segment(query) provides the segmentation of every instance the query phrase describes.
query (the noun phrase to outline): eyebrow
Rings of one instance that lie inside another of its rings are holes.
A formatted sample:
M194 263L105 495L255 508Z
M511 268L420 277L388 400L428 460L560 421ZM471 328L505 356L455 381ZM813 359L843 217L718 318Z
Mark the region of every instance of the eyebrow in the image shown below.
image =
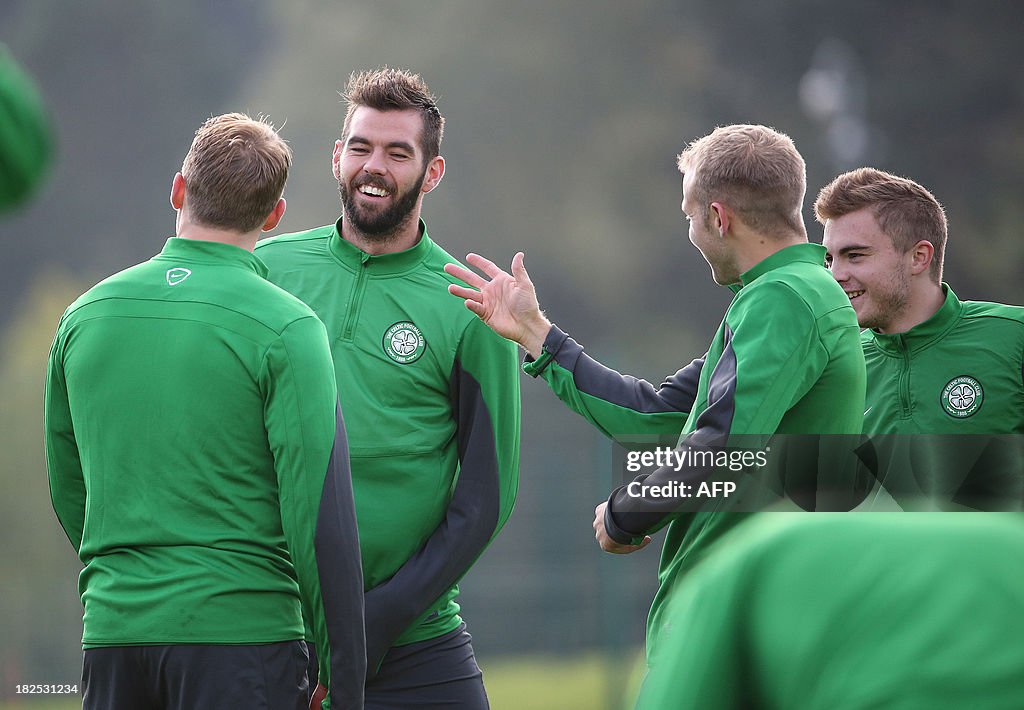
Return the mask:
M385 148L390 149L397 148L415 155L415 149L413 145L404 141L393 141L385 145ZM366 145L371 145L371 141L366 138L359 136L350 136L347 143L358 143Z
M835 252L839 255L845 255L852 251L870 251L871 247L868 245L851 245L840 248Z

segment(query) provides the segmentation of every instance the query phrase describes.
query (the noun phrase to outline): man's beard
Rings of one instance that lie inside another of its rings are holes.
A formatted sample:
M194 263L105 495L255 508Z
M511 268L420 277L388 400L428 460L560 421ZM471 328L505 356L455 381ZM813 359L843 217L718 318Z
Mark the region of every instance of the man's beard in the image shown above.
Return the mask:
M354 182L350 190L348 185L339 180L339 192L343 206L345 219L364 236L375 241L386 241L395 235L409 220L418 200L426 172L425 168L418 180L408 191L396 195L391 206L381 211L370 211L362 208L357 204L355 195L361 185L371 185L394 193L394 186L383 180L369 176Z
M868 290L874 309L872 313L865 314L865 319L858 324L863 328L871 328L888 332L894 322L901 314L908 304L910 296L910 282L909 277L906 273L897 270L890 275L887 283Z

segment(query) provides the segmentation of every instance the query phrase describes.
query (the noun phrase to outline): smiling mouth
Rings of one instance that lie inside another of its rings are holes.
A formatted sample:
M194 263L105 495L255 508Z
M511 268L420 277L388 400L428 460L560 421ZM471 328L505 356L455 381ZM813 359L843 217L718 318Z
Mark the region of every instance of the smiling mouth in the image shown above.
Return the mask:
M853 291L845 291L848 297L852 301L861 296L865 293L865 290L855 290Z
M373 197L385 197L390 194L388 190L380 187L368 184L365 184L358 187L357 189L361 194Z

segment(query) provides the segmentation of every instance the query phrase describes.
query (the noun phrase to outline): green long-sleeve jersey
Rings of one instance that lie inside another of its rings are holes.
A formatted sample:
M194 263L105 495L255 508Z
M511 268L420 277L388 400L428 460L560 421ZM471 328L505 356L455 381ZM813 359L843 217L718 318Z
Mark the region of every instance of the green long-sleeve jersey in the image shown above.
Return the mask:
M937 514L917 516L898 514L778 514L758 517L731 533L716 552L680 582L666 613L668 621L636 706L638 710L697 708L709 710L758 710L770 708L798 708L802 710L933 709L1016 710L1024 705L1024 585L1024 522L1015 514Z
M512 510L518 484L520 411L517 355L514 345L495 335L445 290L452 279L443 272L443 264L455 261L430 239L421 222L422 235L417 244L403 252L371 256L340 237L340 219L337 224L260 241L255 252L268 264L270 279L309 304L327 326L338 379L338 393L346 415L366 590L366 631L371 668L390 646L439 636L458 627L457 583L503 525Z
M960 301L952 290L944 283L945 301L931 318L904 333L882 334L867 328L862 335L868 377L864 431L870 434L1024 434L1024 307L985 302Z
M1024 307L962 300L944 283L945 299L937 313L905 333L882 334L868 328L861 333L868 375L864 431L872 436L879 454L879 477L890 494L903 505L965 509L1020 509L1024 500L1024 468L1020 442L1024 429Z
M171 238L157 257L105 279L74 302L62 316L50 354L45 403L46 449L53 508L84 565L79 584L85 612L83 644L87 647L158 644L260 644L304 638L304 614L313 628L321 661L321 674L335 707L360 707L366 660L362 622L362 580L344 431L337 403L332 363L324 327L307 306L264 279L265 266L249 251L227 244Z
M545 339L545 356L523 366L530 375L540 371L560 399L607 435L627 445L641 437L674 435L680 447L724 445L733 442L765 444L775 434L857 434L861 433L866 372L855 313L841 288L823 267L824 247L803 243L784 248L743 273L734 298L706 354L675 373L657 389L646 381L619 374L588 357L579 345L555 327ZM649 655L660 626L660 611L674 582L702 556L712 542L742 518L742 514L717 511L720 500L695 513L666 514L664 500L630 496L626 485L611 494L605 518L606 531L623 544L669 523L659 569L660 584L647 625ZM710 468L698 466L677 470L670 466L640 475L637 480L653 487L673 480L704 481L713 473Z

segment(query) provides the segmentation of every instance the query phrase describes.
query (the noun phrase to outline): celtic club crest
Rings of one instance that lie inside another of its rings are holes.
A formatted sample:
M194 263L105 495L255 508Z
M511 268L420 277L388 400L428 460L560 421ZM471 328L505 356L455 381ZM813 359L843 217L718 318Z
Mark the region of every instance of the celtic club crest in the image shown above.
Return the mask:
M409 364L419 359L425 350L425 340L419 328L410 321L402 321L393 324L385 331L382 341L383 350L389 358L400 364Z
M946 384L942 391L941 403L946 413L955 418L960 419L970 417L981 407L984 395L982 386L979 381L972 377L964 375L954 378Z

